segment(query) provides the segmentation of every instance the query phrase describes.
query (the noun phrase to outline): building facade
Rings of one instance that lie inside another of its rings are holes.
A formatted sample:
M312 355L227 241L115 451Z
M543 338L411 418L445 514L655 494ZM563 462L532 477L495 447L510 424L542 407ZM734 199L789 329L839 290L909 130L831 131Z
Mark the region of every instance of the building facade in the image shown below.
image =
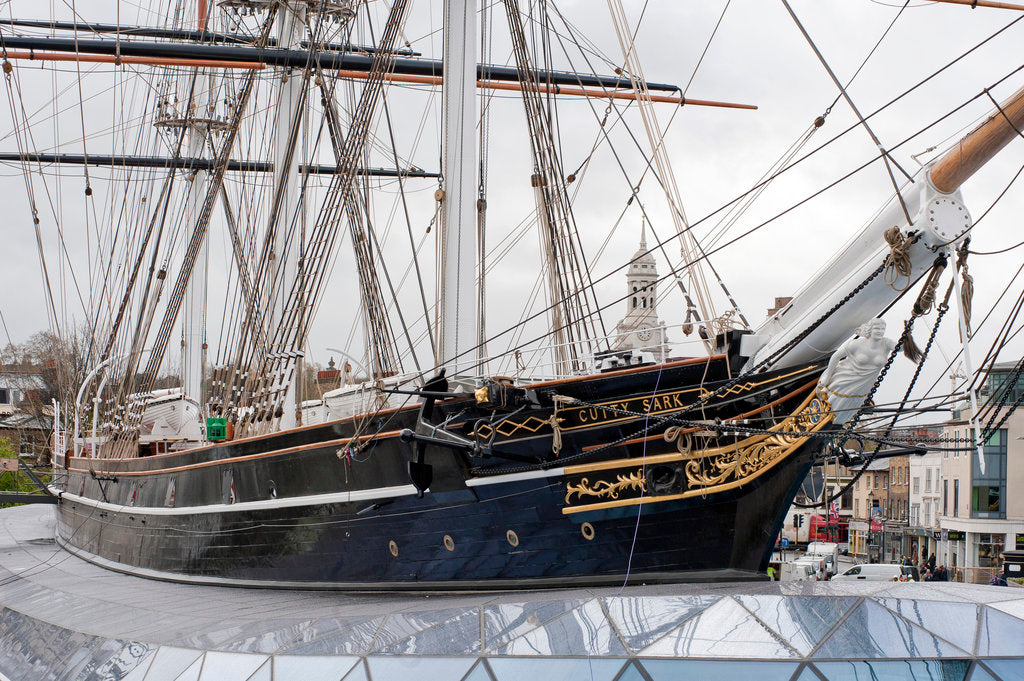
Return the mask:
M1013 410L1012 406L1024 390L1024 381L1014 381L1016 363L996 364L987 376L979 393L979 410L976 420L970 409L962 409L945 425L944 434L947 442L941 453L941 489L939 494L940 528L937 561L949 567L963 568L967 581L986 581L986 577L999 569L1001 553L1005 550L1024 547L1024 410ZM975 427L990 434L980 449L973 446Z

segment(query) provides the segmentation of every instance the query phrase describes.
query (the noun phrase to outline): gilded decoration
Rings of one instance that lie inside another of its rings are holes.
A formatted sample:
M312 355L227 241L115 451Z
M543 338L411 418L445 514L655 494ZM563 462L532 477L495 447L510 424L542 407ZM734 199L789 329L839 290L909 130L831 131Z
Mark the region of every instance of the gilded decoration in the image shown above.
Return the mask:
M643 503L656 503L729 490L743 485L756 478L782 460L809 439L808 434L819 430L833 420L833 410L826 395L817 391L808 396L796 412L772 428L770 433L755 435L729 446L650 456L646 458L646 465L680 463L686 479L686 488L681 493L619 498L622 491L640 489L646 492L646 482L638 469L633 474L617 473L617 482L599 481L591 485L586 477L576 485L567 485L566 504L576 493L579 497L576 506L563 508L562 512L570 514L590 510ZM640 465L636 460L621 460L565 467L567 475L606 470L611 474L615 468ZM677 430L665 433L665 440L680 449L686 448L685 437ZM584 504L578 504L585 496L603 499Z
M633 490L646 491L646 481L641 472L637 471L632 474L618 474L616 483L598 479L592 486L587 478L582 478L577 485L567 485L567 491L564 502L568 504L573 494L577 494L581 500L585 496L591 496L601 498L618 499L620 492L624 490Z
M815 430L832 418L832 412L827 398L816 393L803 409L773 428L775 432L769 435L755 436L735 445L719 449L716 455L710 458L697 458L687 461L684 468L687 481L691 487L720 485L732 481L741 481L757 471L772 465L797 446L806 440L805 432Z

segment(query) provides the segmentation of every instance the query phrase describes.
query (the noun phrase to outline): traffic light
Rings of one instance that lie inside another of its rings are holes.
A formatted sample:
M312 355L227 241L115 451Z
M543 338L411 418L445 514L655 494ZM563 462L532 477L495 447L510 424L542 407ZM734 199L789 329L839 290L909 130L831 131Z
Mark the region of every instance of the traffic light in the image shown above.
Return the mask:
M804 518L801 514L796 516L797 520L797 527L801 527L804 523Z

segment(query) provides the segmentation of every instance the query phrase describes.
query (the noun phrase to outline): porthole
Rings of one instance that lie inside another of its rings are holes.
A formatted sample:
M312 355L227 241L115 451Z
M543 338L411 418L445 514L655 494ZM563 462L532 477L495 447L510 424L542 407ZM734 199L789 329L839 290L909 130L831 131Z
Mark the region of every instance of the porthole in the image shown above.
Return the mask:
M392 539L389 543L389 551L394 557L398 557L398 548L397 543Z
M519 545L519 540L517 534L512 530L508 530L506 533L506 538L508 542L511 546L516 547Z
M446 534L443 539L444 547L449 551L454 551L455 546L453 538L449 535Z
M588 522L584 522L581 526L581 533L584 538L589 541L594 539L595 534L595 530L593 526Z

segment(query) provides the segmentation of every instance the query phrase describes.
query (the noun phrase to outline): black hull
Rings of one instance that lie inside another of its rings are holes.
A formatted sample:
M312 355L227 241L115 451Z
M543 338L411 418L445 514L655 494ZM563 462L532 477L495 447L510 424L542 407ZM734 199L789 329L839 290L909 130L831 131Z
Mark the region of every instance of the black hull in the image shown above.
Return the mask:
M68 548L109 567L163 579L255 586L364 589L463 589L552 587L747 577L764 570L786 509L810 466L815 440L785 437L764 464L727 479L694 486L692 477L711 474L701 459L708 452L726 452L715 460L744 457L763 435L715 433L715 447L680 453L677 442L661 436L670 423L652 424L595 408L582 417L563 411L562 451L553 459L551 432L544 433L542 413L517 420L508 437L494 440L509 455L547 454L549 461L533 465L493 457L483 460L442 448L429 447L426 460L435 467L431 488L419 498L406 470L414 451L393 435L379 435L351 448L352 422L342 422L195 451L122 461L71 459L58 512L58 540ZM717 414L746 414L754 404L778 426L812 403L817 366L766 378L709 404ZM670 376L674 384L660 384L656 397L691 388L680 382L697 373L715 376L725 365L701 364L654 368L554 386L559 392L604 405L607 390L641 401L647 383ZM417 413L411 409L389 413L392 423L411 426ZM678 402L667 397L656 403L670 415ZM817 418L812 427L825 427L828 419ZM459 414L445 402L446 414Z

